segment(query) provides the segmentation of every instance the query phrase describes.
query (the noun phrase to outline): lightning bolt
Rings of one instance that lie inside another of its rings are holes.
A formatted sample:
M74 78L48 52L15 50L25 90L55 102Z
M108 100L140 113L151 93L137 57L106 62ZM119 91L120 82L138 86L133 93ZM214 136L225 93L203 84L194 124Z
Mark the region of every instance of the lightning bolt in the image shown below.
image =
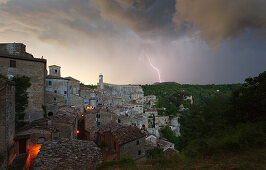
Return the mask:
M153 65L149 56L147 56L149 63L153 69L157 72L158 77L160 84L162 82L161 78L160 71L158 68Z

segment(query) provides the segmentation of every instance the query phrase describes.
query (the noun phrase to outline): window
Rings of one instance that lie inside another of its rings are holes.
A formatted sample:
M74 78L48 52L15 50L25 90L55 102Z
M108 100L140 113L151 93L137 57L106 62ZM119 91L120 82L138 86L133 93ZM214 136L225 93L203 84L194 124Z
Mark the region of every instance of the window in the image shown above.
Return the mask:
M56 98L54 98L54 101L56 101Z
M139 140L137 140L137 145L139 145Z
M16 61L14 60L10 60L10 67L16 68Z
M54 93L57 93L57 90L54 90Z
M141 155L141 150L139 150L138 153L138 155Z
M64 94L67 94L67 91L64 91Z
M49 116L53 116L53 112L49 112L48 115Z
M48 84L50 86L52 86L52 81L49 81Z
M116 142L114 142L114 150L116 150Z
M37 143L40 144L44 143L45 139L44 137L40 137L40 139L39 137Z
M57 70L55 70L55 74L57 74Z

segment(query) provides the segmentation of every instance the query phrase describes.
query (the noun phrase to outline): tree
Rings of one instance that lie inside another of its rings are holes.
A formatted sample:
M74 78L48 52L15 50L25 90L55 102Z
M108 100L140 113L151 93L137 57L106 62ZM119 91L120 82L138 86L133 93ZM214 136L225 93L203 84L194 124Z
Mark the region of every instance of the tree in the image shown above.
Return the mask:
M19 120L23 120L25 115L25 109L27 108L28 104L28 96L27 89L31 86L30 79L29 77L23 76L21 77L14 77L15 87L15 102L16 120L17 127L18 129L21 125L21 122L20 124Z
M177 148L178 143L178 139L177 135L176 137L174 133L169 126L167 126L163 128L162 131L163 137L167 139L167 141L171 142L175 144L175 148Z
M237 123L241 122L243 123L250 122L265 121L266 119L266 71L262 73L257 77L251 78L247 78L244 83L242 87L234 92L230 100L230 108L227 113L226 111L226 116L228 123Z

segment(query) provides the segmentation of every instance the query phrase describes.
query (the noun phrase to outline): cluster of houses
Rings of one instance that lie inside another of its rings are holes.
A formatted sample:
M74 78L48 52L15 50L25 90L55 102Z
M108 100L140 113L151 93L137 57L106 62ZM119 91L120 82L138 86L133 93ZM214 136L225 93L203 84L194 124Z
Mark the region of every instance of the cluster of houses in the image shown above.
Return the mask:
M0 44L0 74L8 78L0 78L0 169L14 168L37 169L57 167L63 169L69 169L77 167L84 169L94 168L103 161L110 160L117 160L123 157L130 157L136 160L143 160L149 157L149 151L155 147L161 147L165 153L170 153L177 152L174 148L174 144L160 138L160 129L166 126L170 126L177 136L180 135L179 128L178 117L170 119L168 116L159 116L155 104L157 100L155 95L145 96L141 86L137 85L119 85L103 83L103 75L99 75L99 81L96 89L80 86L80 81L70 77L61 77L61 67L54 65L49 66L49 74L47 70L46 60L42 58L35 58L30 54L26 52L26 45L19 43L10 43L8 44ZM31 84L27 91L28 95L28 105L25 111L25 116L19 120L27 124L18 129L15 126L16 119L15 102L15 85L13 77L28 76ZM85 139L77 140L81 132L84 133ZM83 126L78 126L81 121ZM84 126L84 130L79 128Z

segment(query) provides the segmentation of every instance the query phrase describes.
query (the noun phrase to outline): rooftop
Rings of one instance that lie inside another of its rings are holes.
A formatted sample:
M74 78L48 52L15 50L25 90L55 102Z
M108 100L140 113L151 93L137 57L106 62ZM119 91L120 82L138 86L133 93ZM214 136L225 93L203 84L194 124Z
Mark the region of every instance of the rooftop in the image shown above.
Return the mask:
M103 161L103 159L101 151L94 142L90 141L83 140L79 140L59 139L61 140L46 141L42 146L38 155L33 164L33 169L43 170L50 169L74 170L75 169L94 169L99 164Z
M57 76L48 75L47 74L46 79L57 79L70 80L70 79Z
M99 132L100 133L102 133L110 131L114 136L120 145L123 144L133 141L142 137L145 137L145 133L140 130L139 128L135 127L127 126L123 126L117 123L111 122L113 123L110 123L100 127Z

